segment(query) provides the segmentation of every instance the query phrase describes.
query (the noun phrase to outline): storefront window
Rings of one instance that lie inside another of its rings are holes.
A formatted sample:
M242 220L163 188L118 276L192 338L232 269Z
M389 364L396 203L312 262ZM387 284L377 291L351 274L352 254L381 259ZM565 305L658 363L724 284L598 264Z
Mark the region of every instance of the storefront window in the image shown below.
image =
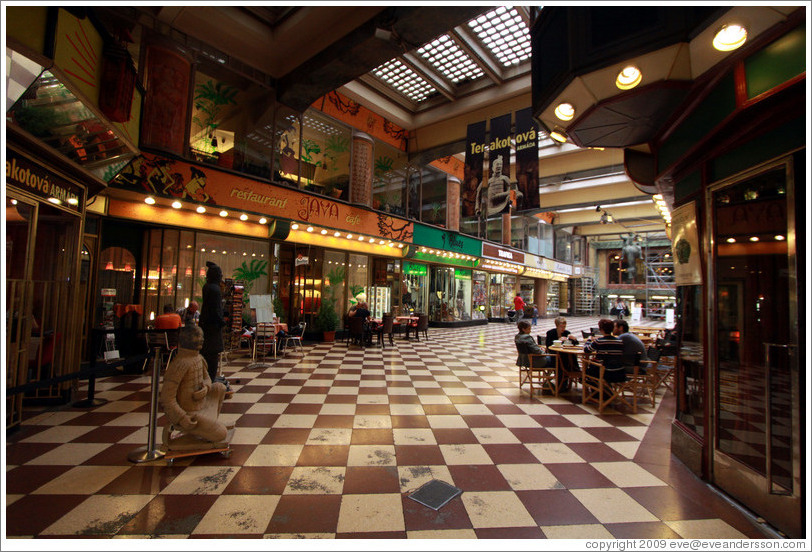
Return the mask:
M487 305L487 292L488 284L487 273L478 271L474 271L472 277L472 318L476 320L488 318Z
M520 278L520 288L519 292L523 300L524 300L528 307L532 307L535 302L535 280L527 278Z
M274 168L273 181L285 183L292 186L299 186L299 147L301 126L299 114L288 108L280 106L275 118L275 134L273 138L274 148ZM303 174L302 185L306 182Z
M559 316L559 297L560 287L559 282L549 281L547 288L546 311L547 316Z
M421 217L421 221L438 226L445 226L446 222L446 195L447 185L445 173L426 169L423 172L421 197L422 198Z
M501 274L490 274L489 291L488 299L489 303L490 317L495 318L502 318L506 316L506 313L502 306L502 302L501 298L502 288L501 290L503 275Z
M324 252L323 275L323 286L330 285L337 316L338 315L339 321L347 311L343 309L347 277L346 256L344 252L328 250Z
M345 312L351 307L360 301L369 301L368 276L368 257L365 255L349 254L347 269L348 301Z
M429 289L428 274L428 265L405 261L403 263L403 281L401 307L404 313L426 313L428 308L428 293Z
M396 296L400 286L400 260L388 258L375 258L373 261L373 270L372 285L370 289L370 295L369 308L374 318L380 318L386 313L392 313L398 304L399 306L400 296Z
M502 282L502 308L504 312L513 308L514 304L514 299L516 292L516 286L517 276L505 275Z
M539 248L537 254L549 258L554 258L554 244L553 229L552 225L542 222L538 226L539 234Z
M305 189L336 198L348 199L349 171L351 152L351 130L316 110L310 109L303 115L302 166L302 178L305 183Z
M407 165L407 157L406 153L380 141L375 141L375 157L373 169L373 208L379 210L402 216L406 215L406 201L405 194L408 190L406 183L410 175Z
M678 286L677 292L679 308L675 328L679 347L680 369L678 375L679 382L676 387L678 393L677 402L677 419L698 436L704 437L705 387L705 376L703 330L704 326L702 302L702 286ZM674 351L665 351L672 354Z
M470 270L450 267L442 267L432 266L431 271L429 298L429 316L431 321L448 322L471 319L470 307L471 301L471 279L472 275Z

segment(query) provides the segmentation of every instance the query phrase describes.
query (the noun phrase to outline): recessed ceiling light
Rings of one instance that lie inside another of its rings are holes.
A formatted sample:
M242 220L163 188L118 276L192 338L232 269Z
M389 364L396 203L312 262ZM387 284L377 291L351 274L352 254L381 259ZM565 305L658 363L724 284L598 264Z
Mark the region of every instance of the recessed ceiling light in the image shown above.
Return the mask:
M573 119L575 112L575 110L571 103L561 103L555 108L554 112L557 118L564 121L568 121Z
M226 217L228 216L228 212L225 210L221 210L219 214L222 217Z
M306 230L307 232L311 232L311 234L314 230L315 229L311 226L308 226Z
M151 196L148 196L144 199L145 203L146 203L150 205L154 205L156 202L155 198Z
M782 241L786 238L782 235L777 235L773 238L778 241Z
M759 241L759 238L757 236L753 236L749 238L751 240L749 241L755 242Z
M321 232L322 235L325 235L329 232L325 229L322 229Z
M203 214L206 212L206 208L205 207L201 205L196 208L196 212L202 214Z
M78 198L73 197L69 197L67 201L69 205L78 205L79 202Z
M629 90L637 86L642 81L642 74L637 66L629 65L624 68L617 76L616 83L617 88L624 90Z
M359 236L358 239L359 241L363 241L364 239L364 237L363 236Z
M334 237L339 237L341 236L340 232L336 231L334 234Z
M62 203L63 202L59 199L55 197L48 197L48 201L52 203L57 205L61 205Z
M743 25L735 23L723 25L714 36L712 44L715 49L725 52L735 50L742 46L747 41L747 30Z
M353 236L351 236L353 235L348 233L346 237L348 239L352 239Z
M263 225L267 223L267 219L265 217L261 217L258 222Z
M240 215L240 220L244 221L248 220L248 215L243 213L243 214Z
M182 203L181 202L176 200L170 205L175 209L179 209L182 207Z
M299 225L295 223L291 225L291 229L295 230L298 229Z
M732 237L731 237L726 240L729 243L736 243L736 239Z

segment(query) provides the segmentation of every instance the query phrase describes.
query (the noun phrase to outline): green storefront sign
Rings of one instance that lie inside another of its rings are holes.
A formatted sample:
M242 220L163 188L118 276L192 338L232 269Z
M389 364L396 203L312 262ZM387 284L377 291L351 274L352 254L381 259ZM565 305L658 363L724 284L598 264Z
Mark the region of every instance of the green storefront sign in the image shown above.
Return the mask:
M420 264L404 261L403 264L403 274L410 275L416 275L423 276L427 275L427 265Z
M454 268L454 275L455 279L460 280L472 280L472 271L470 270Z
M414 225L413 244L438 249L445 251L478 257L481 255L481 241L453 232L415 223Z

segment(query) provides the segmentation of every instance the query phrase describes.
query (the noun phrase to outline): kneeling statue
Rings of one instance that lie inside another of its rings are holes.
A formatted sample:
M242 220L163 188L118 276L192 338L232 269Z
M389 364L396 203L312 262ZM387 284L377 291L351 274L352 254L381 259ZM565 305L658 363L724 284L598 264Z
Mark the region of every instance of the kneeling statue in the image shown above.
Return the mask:
M181 450L186 451L203 450L227 447L234 430L218 420L224 398L229 398L225 385L219 382L213 383L209 376L206 362L199 352L203 344L203 332L198 326L190 325L182 328L179 333L177 353L166 369L160 394L160 400L169 423L165 426L163 434L163 447L164 451Z

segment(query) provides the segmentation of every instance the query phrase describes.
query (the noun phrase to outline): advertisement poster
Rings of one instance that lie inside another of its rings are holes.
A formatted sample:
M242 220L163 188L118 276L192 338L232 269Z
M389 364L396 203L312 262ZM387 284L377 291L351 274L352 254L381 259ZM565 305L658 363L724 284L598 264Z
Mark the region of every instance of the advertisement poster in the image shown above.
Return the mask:
M672 249L674 257L674 272L676 285L702 285L700 250L696 220L696 206L695 201L674 209L672 213Z
M527 108L516 112L516 131L515 135L516 147L516 179L520 196L517 201L517 211L540 208L538 178L539 168L538 145L538 133L536 124L532 116L532 108Z
M477 191L482 181L484 156L485 149L486 121L469 124L467 130L464 177L461 189L462 217L474 217L477 211L476 198Z

